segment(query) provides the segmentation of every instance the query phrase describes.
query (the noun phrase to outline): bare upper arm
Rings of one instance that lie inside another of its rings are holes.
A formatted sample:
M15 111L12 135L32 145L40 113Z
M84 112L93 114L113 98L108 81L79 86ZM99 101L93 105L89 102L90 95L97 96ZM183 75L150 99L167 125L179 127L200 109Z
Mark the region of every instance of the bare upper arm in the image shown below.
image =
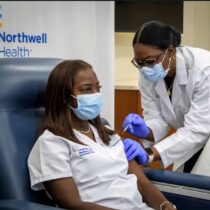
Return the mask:
M68 177L70 178L63 178L44 182L44 184L48 192L55 201L59 206L67 209L80 210L114 210L114 209L96 204L95 203L83 202L80 198L79 192L73 178ZM91 196L95 196L97 195L93 195Z
M67 208L76 206L80 204L81 202L79 192L73 178L69 177L65 178L59 178L61 179L52 180L44 182L46 189L53 199L60 207Z
M135 160L133 160L129 162L129 169L128 173L131 173L136 175L137 176L137 180L138 188L142 196L144 202L148 205L154 209L160 209L160 205L167 200L165 197L156 186L152 184L152 183L145 175L140 165L137 164ZM170 204L165 207L168 209L172 209L174 210L174 207L169 203Z
M131 174L135 174L137 176L138 182L138 187L140 192L142 193L142 189L148 185L151 185L152 184L150 180L146 177L143 171L141 166L137 163L136 162L135 160L131 160L133 161L129 161L129 166L128 173Z

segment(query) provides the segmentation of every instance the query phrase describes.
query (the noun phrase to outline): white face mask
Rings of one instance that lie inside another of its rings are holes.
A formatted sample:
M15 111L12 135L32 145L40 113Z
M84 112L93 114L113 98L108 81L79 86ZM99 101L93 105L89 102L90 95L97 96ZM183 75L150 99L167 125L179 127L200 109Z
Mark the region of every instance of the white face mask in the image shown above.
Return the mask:
M171 59L170 57L169 64L166 70L165 71L162 64L165 58L165 56L167 52L168 49L167 49L161 62L157 64L156 64L152 67L143 66L140 70L141 74L143 75L145 79L152 81L156 81L161 80L167 75L170 70Z

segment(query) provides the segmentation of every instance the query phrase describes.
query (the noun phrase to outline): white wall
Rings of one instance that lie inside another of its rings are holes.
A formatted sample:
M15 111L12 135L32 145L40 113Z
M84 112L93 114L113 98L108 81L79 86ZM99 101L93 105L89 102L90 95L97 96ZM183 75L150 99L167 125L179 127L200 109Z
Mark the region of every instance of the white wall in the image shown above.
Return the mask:
M115 81L128 80L136 80L138 77L138 71L133 65L130 61L133 57L132 38L133 40L134 33L115 33Z
M182 44L203 48L210 50L210 2L206 1L184 1L184 19L183 28L184 28L182 36ZM116 60L115 67L115 82L119 81L128 80L138 80L138 70L129 62L133 57L132 40L135 33L115 33L115 56Z
M185 2L184 3L184 29L182 38L183 42L183 44L202 48L209 50L210 50L210 2L206 1L189 1Z
M14 35L16 38L14 42L2 40L0 35L0 57L54 57L68 59L82 59L90 63L96 72L100 82L103 87L102 92L104 104L102 114L113 126L114 122L114 2L108 1L24 1L0 1L0 33L7 33L10 37ZM45 33L48 41L45 43L24 43L18 40L16 34L23 32L30 36ZM23 47L27 48L27 53L22 55L14 53ZM5 47L8 52L13 52L13 54L8 53L6 54L2 52Z

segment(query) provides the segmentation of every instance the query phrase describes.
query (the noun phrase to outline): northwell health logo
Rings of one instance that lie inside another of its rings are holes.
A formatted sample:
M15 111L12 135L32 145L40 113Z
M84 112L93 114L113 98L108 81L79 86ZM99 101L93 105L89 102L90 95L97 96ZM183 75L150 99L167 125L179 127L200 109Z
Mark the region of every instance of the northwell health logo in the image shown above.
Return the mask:
M33 54L33 49L40 45L47 44L47 33L42 33L44 32L31 34L25 32L9 33L5 31L2 31L3 27L3 19L2 8L0 5L0 57L11 58L18 58L29 57Z
M18 33L16 34L12 34L4 32L0 32L0 43L14 43L23 44L27 43L32 44L43 44L47 43L47 35L46 33L36 34L27 34L23 32ZM32 50L33 49L18 45L14 48L9 48L5 46L1 49L0 50L0 54L4 56L2 57L30 57L31 52L32 54Z

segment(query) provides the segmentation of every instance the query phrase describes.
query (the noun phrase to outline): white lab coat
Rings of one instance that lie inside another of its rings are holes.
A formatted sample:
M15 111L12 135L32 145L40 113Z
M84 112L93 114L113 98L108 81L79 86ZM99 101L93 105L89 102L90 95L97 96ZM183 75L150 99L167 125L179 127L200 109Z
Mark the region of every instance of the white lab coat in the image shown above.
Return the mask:
M180 167L200 149L205 145L210 133L210 52L202 49L183 46L176 48L176 76L174 82L172 93L172 101L169 99L164 81L152 82L145 79L140 75L139 83L141 95L141 101L143 109L143 115L146 122L147 126L151 128L153 132L155 140L155 147L160 154L163 166L166 167L173 163L174 163L174 170ZM178 130L173 134L165 138L170 127Z
M210 174L210 140L209 138L202 152L193 168L191 172L191 173L200 175L204 175L209 176Z

